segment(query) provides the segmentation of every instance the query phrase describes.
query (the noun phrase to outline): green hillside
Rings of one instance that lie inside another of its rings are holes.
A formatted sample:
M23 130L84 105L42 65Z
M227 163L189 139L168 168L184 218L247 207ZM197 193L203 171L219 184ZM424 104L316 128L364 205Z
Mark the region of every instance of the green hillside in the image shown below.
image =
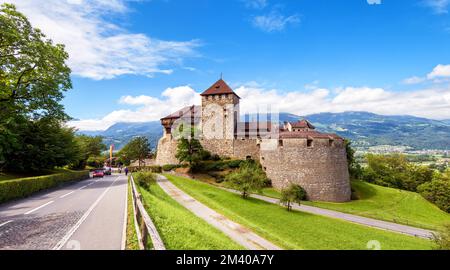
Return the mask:
M306 249L310 250L343 249L367 249L368 242L375 239L380 242L383 250L391 249L398 250L404 249L408 250L415 249L430 249L434 246L431 241L423 239L363 226L340 220L296 211L289 212L283 207L252 198L245 200L238 195L201 182L171 175L165 176L178 187L199 201L238 223L242 224L268 240L286 249Z
M429 202L417 193L390 188L380 186L361 181L352 181L352 186L359 198L360 199L345 203L309 202L304 202L304 204L343 212L387 221L418 227L435 230L440 228L444 223L450 223L450 214L446 213L433 204ZM265 189L264 194L271 197L279 197L279 193L272 189Z

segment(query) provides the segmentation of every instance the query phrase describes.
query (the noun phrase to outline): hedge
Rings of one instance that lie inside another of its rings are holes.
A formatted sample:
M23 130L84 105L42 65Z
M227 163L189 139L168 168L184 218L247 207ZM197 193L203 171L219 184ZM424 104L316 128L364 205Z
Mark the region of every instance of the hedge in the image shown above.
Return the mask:
M154 165L156 166L140 166L142 167L136 166L129 166L127 167L129 171L129 172L133 173L134 172L146 172L161 173L162 171L162 170L161 166L160 166Z
M89 178L89 171L67 171L69 172L60 173L49 175L16 179L3 181L0 182L0 203L8 201L13 199L22 198L30 195L36 192L57 186L63 183L73 181L78 181L83 180Z

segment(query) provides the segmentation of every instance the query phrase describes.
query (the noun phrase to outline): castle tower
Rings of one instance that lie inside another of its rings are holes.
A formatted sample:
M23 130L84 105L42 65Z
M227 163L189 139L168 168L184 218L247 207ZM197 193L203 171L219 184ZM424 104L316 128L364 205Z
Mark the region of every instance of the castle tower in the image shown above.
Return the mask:
M202 134L204 139L234 139L236 134L237 124L239 120L239 103L240 97L228 86L224 80L220 79L209 88L201 94L202 98L202 119L201 124Z

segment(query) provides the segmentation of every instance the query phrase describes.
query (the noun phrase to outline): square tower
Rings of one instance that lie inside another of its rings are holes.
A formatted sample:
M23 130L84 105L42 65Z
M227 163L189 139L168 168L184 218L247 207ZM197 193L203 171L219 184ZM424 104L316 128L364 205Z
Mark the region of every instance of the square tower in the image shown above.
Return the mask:
M204 139L234 139L236 132L239 119L239 102L240 98L227 84L224 80L220 79L209 88L201 94L202 100L202 117L201 126L202 134Z

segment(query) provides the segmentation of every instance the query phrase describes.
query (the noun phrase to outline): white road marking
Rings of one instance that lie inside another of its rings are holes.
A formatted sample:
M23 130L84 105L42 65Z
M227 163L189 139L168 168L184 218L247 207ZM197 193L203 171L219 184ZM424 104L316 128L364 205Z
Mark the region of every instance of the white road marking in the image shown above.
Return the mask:
M70 238L82 224L102 199L105 195L110 189L113 184L121 177L119 175L111 184L98 198L84 214L80 219L57 244L53 247L53 250L60 250Z
M1 227L13 221L14 220L10 220L5 222L1 224L0 223L0 227Z
M85 185L85 186L79 188L78 190L81 190L87 187L89 185Z
M40 206L29 211L23 214L26 215L30 214L50 204L54 202L55 201L50 201Z

